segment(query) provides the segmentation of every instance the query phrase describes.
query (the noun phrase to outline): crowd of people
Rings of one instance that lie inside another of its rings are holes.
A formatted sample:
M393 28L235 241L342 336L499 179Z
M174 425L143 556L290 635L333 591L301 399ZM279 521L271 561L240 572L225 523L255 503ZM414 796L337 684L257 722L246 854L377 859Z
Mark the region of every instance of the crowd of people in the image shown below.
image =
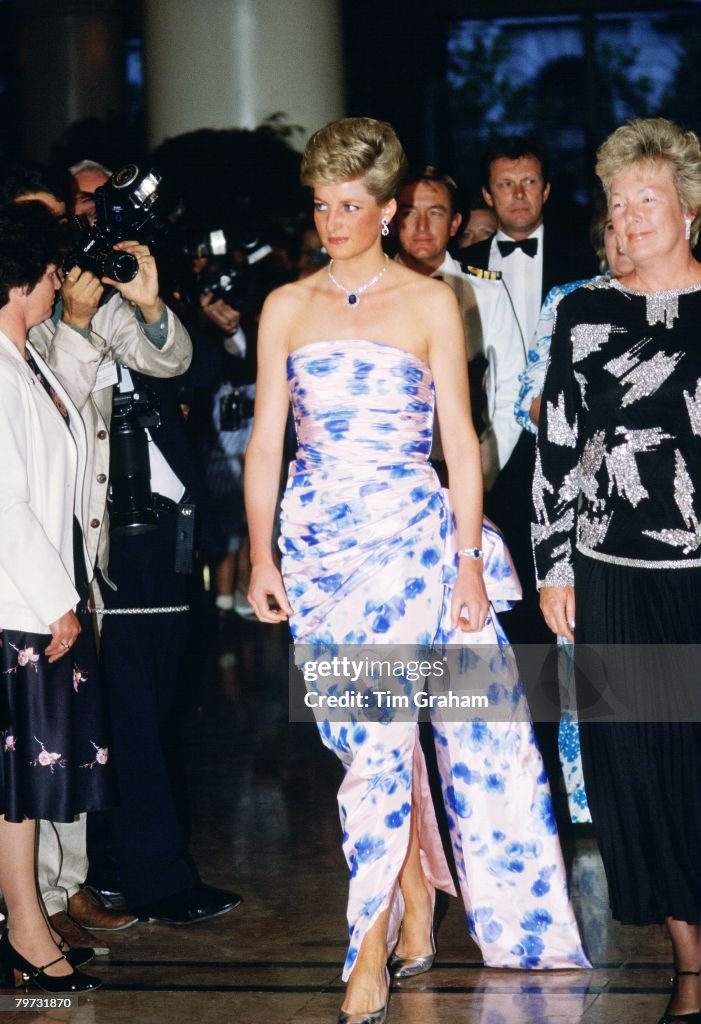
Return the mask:
M288 624L302 665L309 650L370 643L471 653L462 663L487 678L502 714L458 722L432 708L438 771L467 928L488 966L534 969L590 967L569 898L557 827L567 827L555 723L532 722L515 644L606 645L607 670L626 698L614 721L568 720L577 740L577 802L587 806L603 860L614 918L628 924L666 924L676 973L663 1023L700 1021L700 726L688 713L693 685L683 651L696 640L701 508L696 498L701 379L692 333L701 275L693 250L701 221L701 146L697 137L662 119L635 120L615 131L599 149L597 168L603 191L588 240L546 217L551 185L546 153L535 137L497 138L482 157L482 197L464 205L454 176L431 164L410 171L395 131L384 122L357 116L315 131L304 151L300 178L312 195L313 219L299 226L297 260L225 246L228 271L213 257L223 242L203 227L200 246L187 248L194 300L179 283L165 287L152 251L142 238L122 239L113 248L134 264L132 279L120 282L81 260L64 222L68 212L94 225L95 190L111 180L109 170L87 159L63 175L35 165L12 165L0 178L0 428L7 476L0 507L0 736L0 883L8 915L0 956L6 970L51 992L90 990L101 982L80 968L110 946L96 937L150 919L182 926L236 908L241 896L203 883L187 853L163 746L186 654L198 549L212 568L217 615ZM428 972L434 962L436 893L457 894L439 832L415 719L336 719L321 710L318 731L346 770L339 797L349 873L347 986L338 1024L382 1024L392 980ZM256 287L243 287L237 267L268 260Z

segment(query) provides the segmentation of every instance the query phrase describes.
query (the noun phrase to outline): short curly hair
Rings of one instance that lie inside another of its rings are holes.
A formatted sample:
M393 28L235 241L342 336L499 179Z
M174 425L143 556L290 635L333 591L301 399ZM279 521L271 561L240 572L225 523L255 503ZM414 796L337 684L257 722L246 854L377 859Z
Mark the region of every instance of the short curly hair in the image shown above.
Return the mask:
M599 148L597 154L596 172L601 181L609 203L613 178L625 171L640 165L655 165L666 163L670 165L676 190L682 207L689 212L696 211L691 228L691 245L696 245L701 225L701 143L694 131L684 130L669 120L662 118L640 118L631 120L614 131Z
M312 187L321 184L330 184L362 178L367 189L380 206L397 195L406 171L407 163L403 148L390 124L367 117L350 117L329 123L311 136L304 149L300 174L301 184Z
M11 288L26 286L30 292L44 275L48 266L61 263L67 248L65 228L41 202L30 201L21 203L12 203L0 208L0 307L7 305Z

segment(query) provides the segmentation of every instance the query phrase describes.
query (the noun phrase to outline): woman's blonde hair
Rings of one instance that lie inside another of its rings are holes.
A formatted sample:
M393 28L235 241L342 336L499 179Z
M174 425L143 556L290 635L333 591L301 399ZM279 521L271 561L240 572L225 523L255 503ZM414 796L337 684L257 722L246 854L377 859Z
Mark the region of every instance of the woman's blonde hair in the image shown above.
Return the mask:
M301 184L308 186L338 183L362 178L365 186L380 206L396 195L406 172L406 158L402 147L391 125L385 122L366 117L351 117L332 122L315 132L307 142L303 155L300 174Z
M665 118L633 119L616 129L600 147L597 153L596 172L602 183L608 202L613 178L637 165L654 165L666 162L671 166L676 189L682 208L695 215L691 228L691 244L695 246L701 225L701 142L693 131L682 129Z

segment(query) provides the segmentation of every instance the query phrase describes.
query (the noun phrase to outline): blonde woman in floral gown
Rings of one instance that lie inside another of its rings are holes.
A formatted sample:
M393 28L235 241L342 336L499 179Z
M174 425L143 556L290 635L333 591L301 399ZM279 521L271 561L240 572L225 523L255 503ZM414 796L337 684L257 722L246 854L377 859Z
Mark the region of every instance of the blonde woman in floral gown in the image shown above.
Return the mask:
M404 153L390 125L367 118L349 118L326 126L309 139L302 163L302 181L313 189L315 224L332 261L326 269L274 292L265 305L260 328L257 400L245 482L252 560L249 597L261 622L289 621L295 643L303 645L408 645L489 644L491 653L504 640L493 607L518 596L519 586L497 532L483 523L478 442L471 424L461 321L451 289L386 259L380 240L396 210L395 196L404 170ZM433 722L447 814L469 928L488 965L514 967L587 967L569 901L548 786L518 679L508 657L491 658L492 683L510 709L509 721ZM350 941L343 974L348 984L339 1022L375 1024L385 1019L390 976L405 977L430 969L434 954L432 919L435 890L455 892L438 834L416 722L331 721L320 716L322 741L341 759L347 772L339 793L344 849L350 872L348 919ZM298 445L282 507L282 576L275 565L272 540L285 420L292 400ZM435 397L450 475L450 498L429 464Z

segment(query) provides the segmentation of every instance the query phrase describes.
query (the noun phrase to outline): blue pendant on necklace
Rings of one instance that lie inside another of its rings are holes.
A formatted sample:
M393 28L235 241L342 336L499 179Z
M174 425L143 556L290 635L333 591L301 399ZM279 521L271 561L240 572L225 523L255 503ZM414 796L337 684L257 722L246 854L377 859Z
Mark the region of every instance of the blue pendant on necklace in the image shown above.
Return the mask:
M349 293L347 298L347 302L349 306L355 306L358 302L358 295L355 293Z

